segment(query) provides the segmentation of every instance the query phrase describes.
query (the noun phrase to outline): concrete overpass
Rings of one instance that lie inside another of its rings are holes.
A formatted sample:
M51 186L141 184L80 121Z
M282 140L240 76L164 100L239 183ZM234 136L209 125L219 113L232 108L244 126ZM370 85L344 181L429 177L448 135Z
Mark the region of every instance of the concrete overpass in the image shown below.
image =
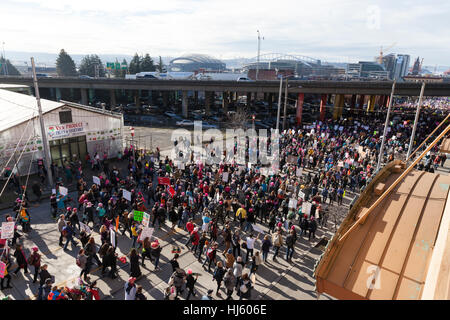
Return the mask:
M169 106L170 94L181 92L182 112L184 117L188 117L188 92L194 92L194 100L198 102L198 92L205 92L205 110L207 115L214 104L215 93L219 92L222 97L222 110L227 113L229 103L237 100L238 95L247 94L247 101L258 99L266 101L270 104L278 101L279 81L255 81L249 82L227 81L199 80L113 79L106 78L94 79L85 79L65 77L39 78L39 88L49 88L52 92L52 99L61 100L61 89L80 90L81 104L87 104L95 95L95 90L104 90L109 91L109 102L111 106L116 106L116 94L122 90L127 90L134 97L135 103L139 106L142 91L156 92L158 96L161 95L165 107ZM297 98L297 122L301 123L304 94L320 94L320 120L325 118L325 108L327 104L334 103L333 118L337 119L342 116L343 108L346 102L352 108L365 108L367 112L386 107L393 83L389 81L289 81L288 94ZM450 96L450 82L448 83L427 83L424 94L426 96ZM395 96L419 96L421 83L397 83ZM1 76L0 83L4 83L33 86L32 78L27 77Z
M257 81L249 82L227 81L197 80L163 80L141 79L132 80L130 79L110 79L106 78L96 79L62 78L59 77L55 78L39 78L39 86L43 88L58 88L112 90L144 90L167 91L205 91L222 92L226 91L233 92L272 93L278 93L279 89L279 81ZM389 95L392 87L392 82L388 81L324 81L289 81L289 93L334 94L357 95ZM448 83L428 83L425 89L424 96L450 96L450 82ZM397 83L396 88L396 95L403 96L418 96L420 92L421 83ZM26 77L0 76L0 83L7 83L33 86L32 78Z

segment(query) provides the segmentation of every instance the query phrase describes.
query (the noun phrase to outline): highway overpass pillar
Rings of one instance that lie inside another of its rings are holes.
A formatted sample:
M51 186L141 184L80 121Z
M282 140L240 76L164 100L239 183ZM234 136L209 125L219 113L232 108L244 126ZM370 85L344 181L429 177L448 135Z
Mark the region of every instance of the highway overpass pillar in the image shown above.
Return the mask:
M350 106L351 110L352 109L351 111L352 113L354 108L355 110L356 103L357 95L352 95Z
M340 94L335 96L333 112L333 120L337 120L341 116L342 110L344 103L344 95Z
M89 103L92 103L94 99L95 95L95 90L93 89L89 89L88 93L89 95Z
M320 121L324 121L326 112L326 109L325 109L327 101L327 98L329 99L331 95L330 95L327 97L327 94L323 94L321 95L320 108Z
M187 118L188 116L188 92L186 91L182 91L182 113L183 117Z
M87 89L83 89L82 87L81 92L81 104L84 105L88 105L88 96Z
M359 109L363 109L364 104L365 100L365 95L360 95L359 104L358 102L358 107Z
M168 91L164 91L162 92L163 100L163 104L164 108L166 108L167 109L169 105L169 93Z
M222 99L222 106L224 114L226 115L228 111L229 99L229 92L223 92Z
M302 119L302 113L304 98L304 93L299 93L298 95L297 104L297 108L296 115L297 125L301 125Z
M56 101L60 101L61 99L61 92L60 88L56 88L55 91L56 97Z
M374 111L375 102L376 100L376 96L371 95L369 98L367 109L366 111L368 112L371 111L371 112Z
M140 106L140 97L139 92L138 90L134 90L133 92L135 104L139 109Z
M198 105L198 91L194 91L194 101L195 105Z
M206 91L205 94L205 115L207 115L207 117L210 113L210 109L212 105L214 102L214 92L210 91Z
M252 93L251 92L247 92L247 106L250 106L251 104L252 97Z
M110 108L116 107L116 100L115 91L116 90L112 89L110 91Z

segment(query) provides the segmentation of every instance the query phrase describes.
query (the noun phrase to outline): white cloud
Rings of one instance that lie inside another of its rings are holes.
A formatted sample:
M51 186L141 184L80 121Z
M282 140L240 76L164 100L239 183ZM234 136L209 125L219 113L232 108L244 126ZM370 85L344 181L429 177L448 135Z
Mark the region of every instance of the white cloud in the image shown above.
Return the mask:
M324 0L309 1L287 0L272 1L238 0L177 0L155 1L130 0L126 1L110 0L2 0L2 9L0 13L0 30L7 30L0 34L0 41L5 41L7 50L57 52L63 47L70 53L119 53L128 54L148 52L153 55L176 55L189 52L207 53L222 58L241 56L251 57L256 56L258 28L265 39L262 43L262 52L296 53L329 60L338 58L342 61L374 58L381 45L386 46L396 42L394 51L423 56L430 63L448 64L442 52L450 52L450 29L447 19L450 8L448 1L429 1L425 3L417 1L390 1L384 0L363 2L355 0L340 1ZM371 6L378 6L380 10L379 28L368 28L367 8Z

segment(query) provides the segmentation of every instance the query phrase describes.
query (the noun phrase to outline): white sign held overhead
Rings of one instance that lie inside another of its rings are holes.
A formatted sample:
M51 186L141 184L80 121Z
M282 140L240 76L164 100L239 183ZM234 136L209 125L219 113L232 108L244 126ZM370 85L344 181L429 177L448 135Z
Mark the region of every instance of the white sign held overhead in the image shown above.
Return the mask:
M183 161L182 163L181 160L178 164L178 169L183 170L185 169L185 165Z
M123 198L127 199L125 200L131 201L131 192L130 192L127 190L123 189Z
M10 239L14 237L14 230L15 222L13 221L11 222L3 222L1 228L0 239Z
M311 210L311 205L312 207L311 203L307 202L304 202L302 206L302 214L304 214L309 215Z
M305 200L305 193L301 191L299 191L298 196L303 200Z
M150 215L146 212L144 212L143 217L142 224L144 227L148 227L150 219Z
M116 234L115 232L111 227L110 231L110 235L111 243L114 248L116 247Z
M289 202L289 208L296 209L297 205L297 200L295 199L290 199Z
M101 183L100 182L100 178L96 176L93 176L93 183L97 184L99 187Z
M228 182L228 172L223 172L222 177L222 178L224 182Z
M142 230L141 235L140 233L140 238L143 242L148 236L149 240L151 240L154 229L155 228L144 227Z
M85 224L81 222L79 222L80 226L80 229L85 231L87 235L88 234L91 234L91 230L88 225Z
M296 176L298 177L302 176L303 169L301 168L297 168L296 171Z
M68 189L62 186L60 186L59 189L60 194L64 196L68 194Z
M259 233L264 233L263 229L262 229L258 226L256 224L252 224L252 226L253 230Z

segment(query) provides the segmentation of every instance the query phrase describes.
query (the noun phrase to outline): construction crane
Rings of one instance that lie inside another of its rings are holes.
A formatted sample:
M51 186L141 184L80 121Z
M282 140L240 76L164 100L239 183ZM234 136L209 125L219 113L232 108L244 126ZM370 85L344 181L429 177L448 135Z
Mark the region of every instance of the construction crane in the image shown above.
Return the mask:
M381 46L380 49L380 54L378 58L378 62L379 64L383 64L383 46ZM386 50L384 51L387 51L393 48L396 44L396 42L395 42L388 47L384 49Z

